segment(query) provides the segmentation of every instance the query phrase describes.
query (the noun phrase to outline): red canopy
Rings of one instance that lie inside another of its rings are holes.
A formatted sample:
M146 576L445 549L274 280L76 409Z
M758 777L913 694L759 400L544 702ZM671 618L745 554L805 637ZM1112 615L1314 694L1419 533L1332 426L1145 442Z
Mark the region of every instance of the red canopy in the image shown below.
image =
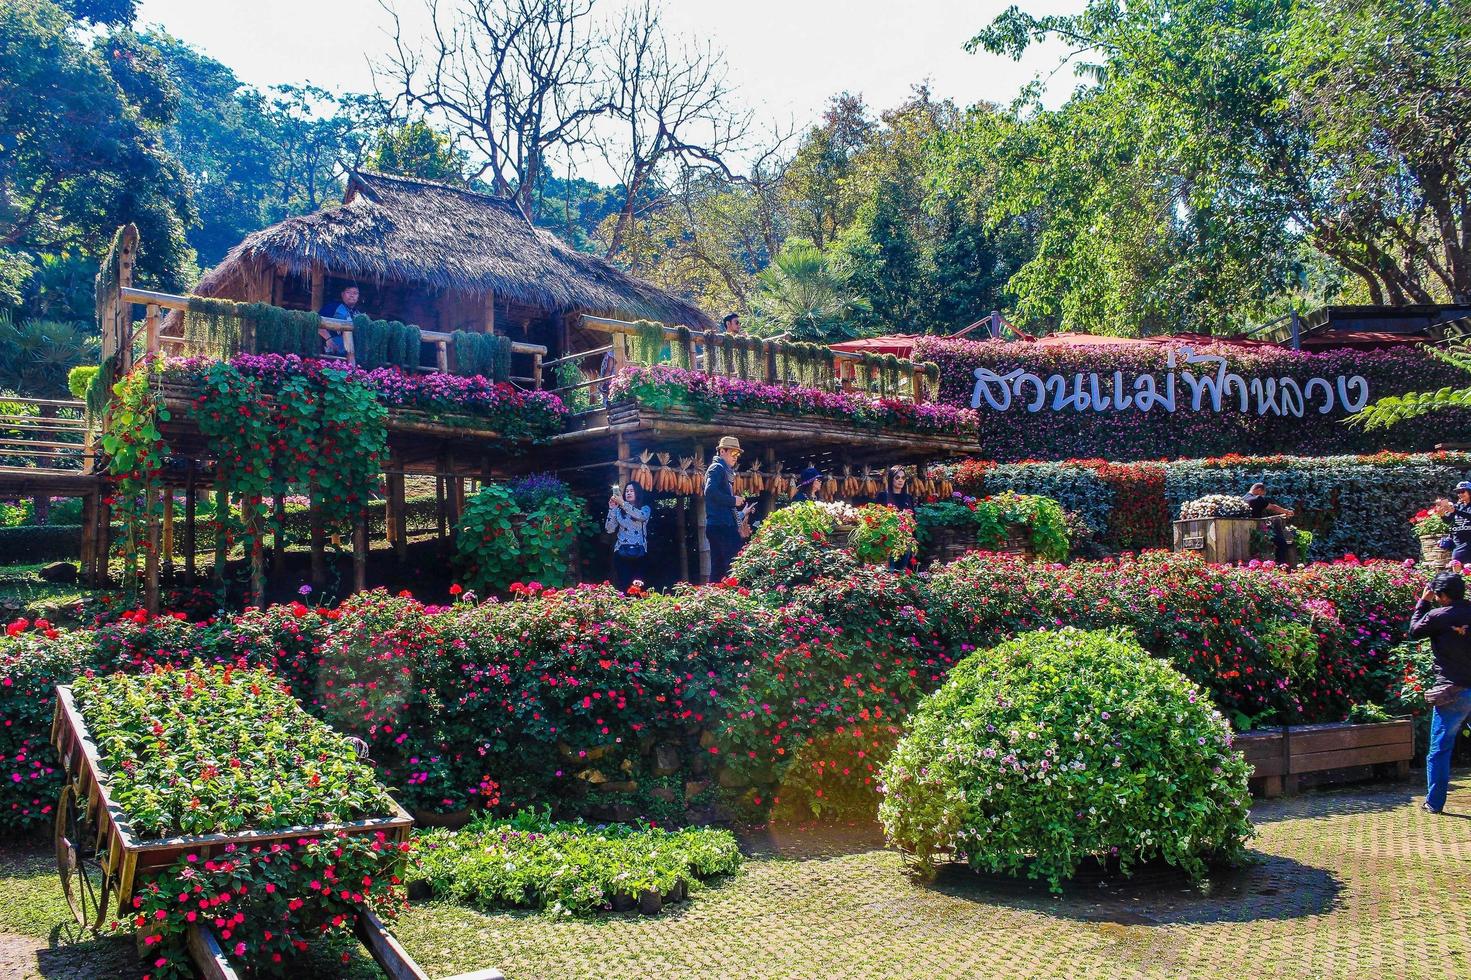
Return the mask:
M829 345L832 350L854 353L867 353L883 355L892 354L898 357L907 358L911 356L918 334L899 334L847 341Z

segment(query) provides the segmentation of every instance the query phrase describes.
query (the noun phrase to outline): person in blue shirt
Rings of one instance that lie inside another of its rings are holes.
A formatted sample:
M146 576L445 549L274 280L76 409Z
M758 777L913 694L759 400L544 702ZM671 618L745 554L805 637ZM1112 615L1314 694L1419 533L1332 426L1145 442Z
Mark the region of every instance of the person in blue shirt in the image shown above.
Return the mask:
M360 290L356 283L346 285L341 291L338 301L328 301L318 313L323 318L351 321L360 310L358 306L360 296ZM324 327L318 331L323 343L323 354L346 356L346 348L341 334L330 331Z

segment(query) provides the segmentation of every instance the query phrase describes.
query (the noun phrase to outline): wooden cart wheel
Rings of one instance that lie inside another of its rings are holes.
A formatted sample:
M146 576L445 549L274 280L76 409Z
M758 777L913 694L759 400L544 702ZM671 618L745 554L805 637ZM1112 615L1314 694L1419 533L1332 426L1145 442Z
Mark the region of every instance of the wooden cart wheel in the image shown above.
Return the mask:
M106 916L111 883L102 862L106 852L97 848L97 827L95 821L88 818L85 799L79 800L76 785L69 782L62 790L56 811L55 840L57 867L66 900L79 924L93 932L99 931Z

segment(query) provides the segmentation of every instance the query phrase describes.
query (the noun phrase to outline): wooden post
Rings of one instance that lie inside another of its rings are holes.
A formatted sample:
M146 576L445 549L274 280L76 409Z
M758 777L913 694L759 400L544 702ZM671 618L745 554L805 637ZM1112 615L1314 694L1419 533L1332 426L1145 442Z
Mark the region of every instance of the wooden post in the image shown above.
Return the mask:
M354 335L352 331L346 331L341 334L347 359L349 364L355 364L355 354Z
M678 573L680 581L689 581L689 543L687 539L687 511L689 498L681 495L676 501L675 513L676 527L676 538L678 546Z
M435 482L436 498L437 538L439 543L442 548L446 538L446 496L445 477L441 475L436 475Z
M763 341L762 346L767 384L776 384L780 382L777 366L777 342Z
M159 611L160 595L159 573L160 569L159 555L160 535L158 506L161 492L149 489L144 493L144 506L147 513L146 522L145 589L145 607L151 615L157 615Z
M229 494L224 488L217 487L215 493L216 537L215 548L214 578L219 582L225 582L227 556L227 525L229 518Z
M763 518L771 514L775 507L776 493L774 476L777 468L777 457L775 449L768 447L763 454L763 471L766 477L766 487L761 493L760 516Z
M626 366L628 358L628 336L621 333L614 333L611 338L614 372L616 373Z
M163 533L162 554L164 569L163 573L165 581L172 583L174 578L174 500L174 493L172 488L165 488L162 492L163 513L162 517L163 523L162 529Z
M448 347L447 342L441 340L436 342L436 367L439 373L445 374L449 373L449 368Z
M96 542L94 556L96 564L94 572L94 584L100 587L108 586L110 575L110 562L111 506L99 496L97 504ZM103 488L102 493L108 492Z
M195 488L195 469L191 464L186 480L185 521L184 537L185 541L185 554L184 559L186 584L193 586L196 582L197 575L196 548L196 526L197 492Z
M542 354L538 351L532 353L532 377L534 390L541 390L543 387L543 377Z
M386 514L389 531L389 540L393 545L400 560L405 560L407 556L407 540L405 475L401 472L387 474Z
M353 560L354 572L353 589L355 593L364 591L366 587L366 568L368 548L367 514L365 509L354 518L353 539Z
M484 298L484 323L483 332L488 335L496 334L496 321L494 304L495 302L495 297L493 292L487 292Z
M694 496L696 535L696 544L698 555L697 582L704 583L709 581L711 566L711 559L708 540L706 536L707 520L706 502L702 491ZM702 446L696 443L695 450L697 472L701 472L704 464ZM707 358L712 354L707 347Z
M96 490L82 497L82 534L80 560L80 576L83 581L95 583L96 569L97 518L100 495Z
M159 306L151 303L146 306L145 327L145 354L151 357L157 355L159 347Z
M311 270L311 310L316 311L321 310L325 304L324 275L323 269L320 263L313 263Z
M261 527L260 511L264 502L262 498L251 497L242 500L241 504L246 532L250 539L249 552L250 597L248 603L264 608L265 573L263 532Z

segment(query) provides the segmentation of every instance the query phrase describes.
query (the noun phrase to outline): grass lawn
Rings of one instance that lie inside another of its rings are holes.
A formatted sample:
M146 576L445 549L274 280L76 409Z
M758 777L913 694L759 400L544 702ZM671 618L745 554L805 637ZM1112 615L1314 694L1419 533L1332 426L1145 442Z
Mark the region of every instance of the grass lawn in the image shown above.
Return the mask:
M777 830L747 839L752 856L742 872L659 917L615 916L568 920L529 913L484 914L444 904L416 903L397 926L403 943L433 977L494 964L510 978L736 977L745 978L1038 977L1452 977L1471 970L1471 774L1460 775L1444 817L1419 811L1416 784L1364 786L1257 804L1256 865L1216 876L1204 891L1151 868L1125 884L1077 883L1060 899L1030 884L984 880L960 871L923 886L905 878L897 855L882 848L871 830ZM45 846L31 845L0 850L0 976L137 977L128 939L75 941ZM359 953L343 967L340 947L320 952L310 976L373 977L377 970Z

